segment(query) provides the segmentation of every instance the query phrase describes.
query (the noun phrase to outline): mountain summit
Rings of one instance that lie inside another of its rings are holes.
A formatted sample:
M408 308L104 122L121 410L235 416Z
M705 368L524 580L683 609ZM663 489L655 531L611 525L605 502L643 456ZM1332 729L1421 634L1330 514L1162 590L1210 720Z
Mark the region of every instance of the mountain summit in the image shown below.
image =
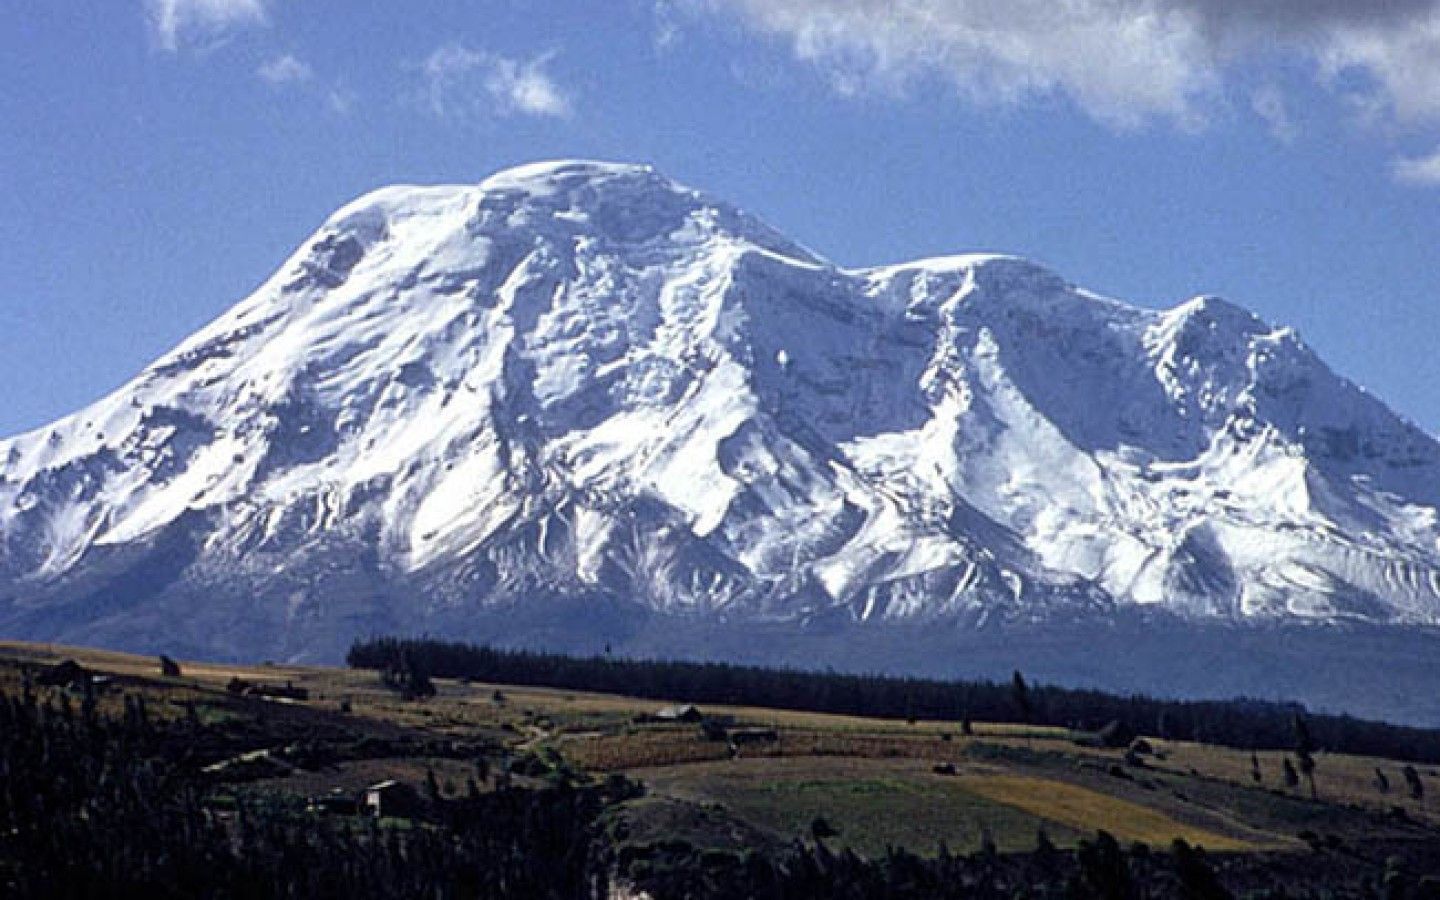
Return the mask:
M396 630L594 649L609 640L634 649L798 661L859 667L943 671L1013 652L1063 676L1113 683L1101 662L1064 663L1054 635L1127 623L1160 654L1176 634L1223 634L1255 664L1219 689L1266 692L1267 633L1365 646L1356 667L1395 657L1384 640L1428 640L1440 620L1440 444L1324 365L1293 333L1210 296L1158 312L1100 297L1018 257L964 255L868 269L839 268L738 209L642 167L562 161L506 170L475 186L383 188L342 208L252 295L105 399L52 425L0 443L0 634L224 657L335 659L354 636ZM1407 672L1434 679L1433 650Z

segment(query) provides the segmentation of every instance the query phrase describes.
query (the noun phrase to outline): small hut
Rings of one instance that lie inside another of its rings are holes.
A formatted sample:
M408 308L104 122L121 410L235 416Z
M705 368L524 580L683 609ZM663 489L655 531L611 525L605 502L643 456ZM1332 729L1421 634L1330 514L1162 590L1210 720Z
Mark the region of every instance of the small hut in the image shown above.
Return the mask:
M420 799L417 791L409 785L392 779L380 782L369 787L364 791L363 808L366 813L377 818L386 817L412 818L420 808Z
M678 705L663 707L654 714L654 720L665 722L675 722L696 723L701 721L704 717L699 708L692 704Z

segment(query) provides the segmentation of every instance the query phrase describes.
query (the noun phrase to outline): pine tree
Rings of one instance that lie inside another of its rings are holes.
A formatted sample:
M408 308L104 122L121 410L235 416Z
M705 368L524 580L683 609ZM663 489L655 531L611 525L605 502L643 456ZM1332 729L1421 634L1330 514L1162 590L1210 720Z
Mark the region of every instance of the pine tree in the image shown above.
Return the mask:
M1306 720L1302 714L1297 712L1294 716L1292 722L1295 741L1295 752L1299 765L1300 772L1305 776L1309 784L1312 799L1318 799L1314 774L1316 765L1313 753L1315 749Z
M1418 772L1413 765L1407 764L1402 771L1403 776L1405 779L1412 799L1418 800L1423 800L1424 794L1424 786Z
M1020 670L1015 670L1012 676L1011 689L1012 701L1021 720L1026 725L1030 724L1032 712L1032 705L1028 686Z
M1195 900L1228 900L1232 896L1219 881L1201 849L1193 847L1181 838L1176 838L1172 845L1172 856L1182 890L1181 896Z
M1293 789L1299 785L1300 779L1295 767L1287 756L1283 761L1283 774L1285 786L1290 789Z
M818 816L812 820L810 828L812 836L817 843L819 843L826 839L838 836L839 832L822 817Z

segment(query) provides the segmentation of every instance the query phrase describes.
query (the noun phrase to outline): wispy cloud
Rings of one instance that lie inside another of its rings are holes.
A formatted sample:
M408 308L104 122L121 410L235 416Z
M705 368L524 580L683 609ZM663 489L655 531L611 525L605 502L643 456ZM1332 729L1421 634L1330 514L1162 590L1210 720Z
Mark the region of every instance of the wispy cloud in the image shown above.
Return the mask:
M567 117L570 113L570 102L544 68L548 61L548 56L526 62L522 62L501 58L494 59L491 71L486 79L486 88L503 109L536 116Z
M520 60L455 44L436 49L419 67L424 80L424 101L430 112L441 118L465 117L477 115L522 115L546 118L566 118L571 114L572 106L568 95L546 70L554 54L546 54L527 60Z
M163 49L174 52L189 43L217 41L235 30L262 26L268 22L266 0L146 0L147 17L157 44Z
M662 51L670 50L679 42L682 31L682 14L678 7L684 0L654 0L652 7L654 25L653 42L656 49Z
M288 84L308 83L314 79L315 74L311 66L293 55L287 53L267 61L258 68L257 73L262 80L273 86L280 86Z
M1063 96L1094 118L1123 127L1164 120L1186 127L1202 127L1225 101L1230 84L1285 59L1308 65L1329 88L1346 94L1346 102L1384 109L1394 123L1430 127L1440 124L1440 0L1066 0L752 0L659 0L656 15L724 16L755 32L786 42L795 57L818 68L843 92L903 90L936 78L948 81L965 100L980 104L1011 104ZM1280 136L1293 132L1283 96L1277 88L1264 88L1252 98L1254 108Z
M1394 162L1392 169L1393 177L1400 183L1414 186L1429 187L1440 187L1440 148L1431 154L1419 157L1401 157Z
M286 53L270 59L257 68L255 75L276 91L297 89L323 103L337 114L348 114L353 108L356 95L341 83L332 83L318 75L310 64L291 53Z
M1266 84L1255 90L1251 96L1251 107L1254 113L1264 121L1272 134L1279 142L1290 143L1295 139L1298 130L1289 111L1289 107L1284 94L1278 87L1272 84Z
M324 93L324 100L331 110L340 115L347 115L354 109L357 99L356 93L341 83L326 89Z

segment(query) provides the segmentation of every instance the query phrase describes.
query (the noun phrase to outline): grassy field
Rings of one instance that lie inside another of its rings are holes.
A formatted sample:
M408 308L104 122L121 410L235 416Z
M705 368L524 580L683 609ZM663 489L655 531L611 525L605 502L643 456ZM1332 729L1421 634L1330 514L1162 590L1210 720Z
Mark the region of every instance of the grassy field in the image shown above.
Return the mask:
M992 774L967 776L960 781L961 787L995 803L1026 811L1048 822L1062 823L1078 831L1106 830L1124 843L1138 842L1162 846L1178 838L1211 850L1248 850L1289 846L1290 842L1278 835L1267 835L1250 829L1248 838L1237 837L1177 821L1159 810L1073 784L1025 775Z
M823 758L752 759L638 770L635 774L656 794L701 805L717 804L779 838L808 834L813 820L820 816L840 833L831 843L867 854L881 853L889 845L905 846L921 853L934 852L941 843L958 850L980 847L987 834L1001 851L1032 850L1042 827L1059 845L1073 844L1089 831L1071 828L1008 803L994 801L957 778L937 775L916 762L835 757Z
M1398 840L1431 839L1440 811L1440 798L1412 799L1393 761L1320 753L1316 773L1318 800L1310 799L1308 787L1288 788L1280 781L1281 753L1259 753L1261 780L1255 782L1248 751L1151 739L1156 751L1139 766L1127 764L1122 751L1080 747L1065 731L976 723L973 735L961 735L958 723L910 722L748 707L706 707L704 713L774 730L776 739L736 748L704 738L698 725L644 721L661 703L622 696L440 680L435 698L405 702L369 671L274 665L237 666L181 661L181 677L162 678L156 659L89 649L0 642L0 688L16 690L26 665L34 671L68 658L116 680L100 703L118 711L125 691L143 693L155 716L191 716L240 736L254 732L252 751L273 747L279 734L291 742L320 737L354 746L390 741L406 751L353 752L341 762L253 779L243 789L298 800L337 788L348 792L388 777L419 784L431 770L446 792L463 791L472 777L483 791L493 788L474 756L493 772L526 754L544 753L596 778L618 771L644 782L649 793L623 812L630 834L667 834L719 845L809 838L811 821L821 816L839 832L833 843L873 855L893 844L932 854L941 844L962 853L991 842L1002 852L1032 850L1041 829L1060 847L1073 846L1102 827L1122 842L1164 847L1177 837L1218 852L1303 850L1302 832L1352 845L1378 836ZM234 677L252 684L291 685L310 692L305 701L283 702L236 697L224 689ZM1422 766L1422 778L1440 795L1440 777ZM1375 768L1389 773L1389 791L1376 788Z

